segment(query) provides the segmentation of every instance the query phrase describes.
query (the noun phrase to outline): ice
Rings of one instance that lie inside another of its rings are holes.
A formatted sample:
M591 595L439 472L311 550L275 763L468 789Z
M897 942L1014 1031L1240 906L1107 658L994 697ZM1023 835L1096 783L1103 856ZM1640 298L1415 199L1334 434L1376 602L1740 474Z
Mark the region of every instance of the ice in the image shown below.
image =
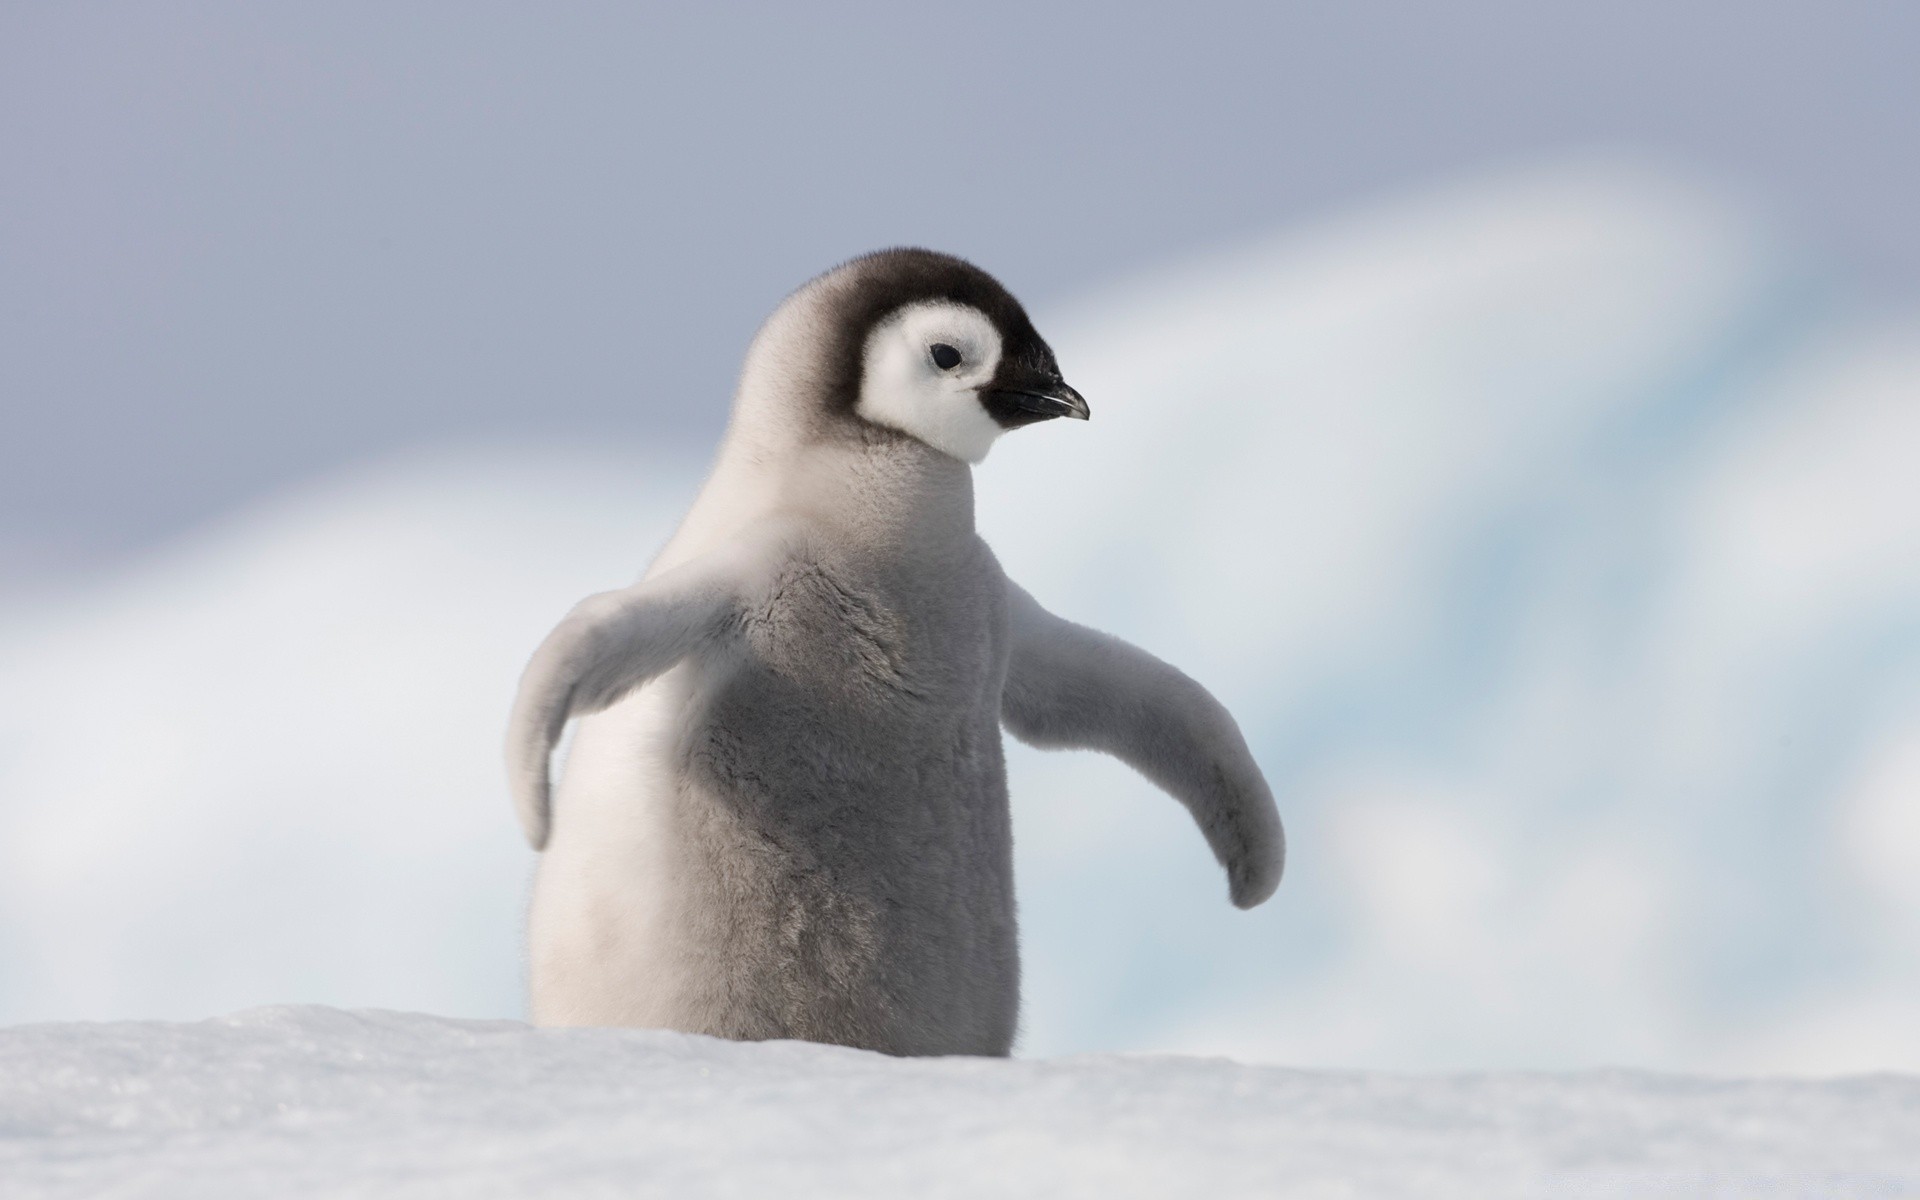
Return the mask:
M373 466L279 499L59 602L17 617L0 638L0 1005L5 1020L127 1016L189 1017L292 998L488 1016L519 1015L521 894L531 860L505 806L499 736L525 651L582 594L622 584L664 539L695 472L667 470L638 454L517 454L479 447Z
M1825 1197L1872 1200L1920 1190L1920 1081L1888 1075L1814 1081L1711 1079L1629 1072L1439 1075L1303 1071L1194 1058L1100 1055L1036 1061L963 1059L906 1060L802 1043L741 1044L655 1031L536 1031L516 1023L284 1006L192 1023L56 1024L0 1029L0 1173L9 1200L110 1196L761 1196L1332 1197Z
M1405 1069L1641 1067L1731 1072L1920 1070L1920 841L1912 837L1920 751L1920 320L1851 310L1791 243L1721 191L1646 165L1591 159L1464 181L1141 278L1037 317L1094 416L1009 436L978 473L982 527L1010 572L1062 614L1113 630L1180 664L1229 702L1273 780L1292 837L1289 876L1269 906L1241 914L1183 812L1122 768L1096 756L1011 754L1026 978L1024 1054L1114 1050L1208 1053L1299 1066ZM287 1000L493 1018L521 1015L520 906L531 857L519 840L498 768L499 727L524 655L577 597L631 578L688 503L708 450L492 446L399 458L319 481L66 590L0 602L0 1021L199 1016Z
M1838 302L1782 239L1712 189L1616 162L1520 173L1385 207L1107 296L1045 322L1096 420L1005 443L981 472L983 527L1011 573L1058 610L1150 646L1215 688L1247 729L1289 820L1292 872L1272 905L1248 917L1219 909L1211 867L1165 801L1121 770L1016 751L1026 929L1032 940L1030 1045L1056 1050L1127 1045L1326 1065L1435 1067L1642 1064L1722 1069L1831 1070L1919 1064L1920 1005L1920 944L1908 880L1920 872L1920 841L1860 836L1920 784L1901 753L1920 724L1920 360L1920 320L1860 317Z

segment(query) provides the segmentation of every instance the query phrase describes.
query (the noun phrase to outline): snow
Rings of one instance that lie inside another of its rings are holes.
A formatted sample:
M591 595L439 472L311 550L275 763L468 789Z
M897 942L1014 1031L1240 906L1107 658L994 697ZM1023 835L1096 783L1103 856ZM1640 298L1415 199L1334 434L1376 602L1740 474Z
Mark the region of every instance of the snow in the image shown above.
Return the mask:
M514 1022L460 1020L387 1012L284 1006L192 1023L55 1024L0 1030L0 1169L9 1198L217 1196L946 1196L1469 1197L1895 1197L1920 1189L1920 1079L1874 1076L1818 1081L1706 1079L1632 1072L1435 1075L1303 1071L1203 1059L1100 1055L1036 1061L961 1059L908 1060L800 1043L740 1044L658 1031L537 1031Z
M1209 684L1240 717L1290 822L1290 875L1270 905L1240 914L1183 812L1116 764L1094 756L1011 753L1026 975L1023 1054L1147 1049L1338 1069L1644 1068L1737 1073L1920 1070L1920 841L1911 836L1920 771L1920 432L1920 320L1852 310L1804 255L1733 196L1643 164L1586 160L1460 182L1145 277L1036 316L1095 418L1007 437L978 473L982 527L1009 570L1054 609L1141 642ZM0 1021L197 1017L286 1000L502 1018L521 1015L520 911L528 867L499 776L498 731L524 654L576 598L632 577L698 486L709 448L474 446L396 458L308 484L100 576L0 601Z

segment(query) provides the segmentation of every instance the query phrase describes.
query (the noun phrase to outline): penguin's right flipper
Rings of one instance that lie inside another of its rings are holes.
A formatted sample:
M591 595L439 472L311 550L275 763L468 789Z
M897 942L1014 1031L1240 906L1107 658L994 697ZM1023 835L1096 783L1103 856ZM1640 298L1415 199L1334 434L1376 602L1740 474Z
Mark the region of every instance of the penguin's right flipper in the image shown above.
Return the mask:
M664 672L728 626L742 592L736 558L713 554L627 588L596 594L580 602L542 642L522 674L509 723L505 751L510 785L526 838L535 850L544 849L550 830L550 758L568 719L605 709L640 685Z
M1232 902L1248 909L1268 898L1277 886L1284 866L1284 834L1270 790L1231 715L1204 687L1173 667L1125 641L1055 616L1009 579L1010 658L1002 700L1002 724L1020 740L1042 748L1098 749L1123 760L1187 807L1228 875Z

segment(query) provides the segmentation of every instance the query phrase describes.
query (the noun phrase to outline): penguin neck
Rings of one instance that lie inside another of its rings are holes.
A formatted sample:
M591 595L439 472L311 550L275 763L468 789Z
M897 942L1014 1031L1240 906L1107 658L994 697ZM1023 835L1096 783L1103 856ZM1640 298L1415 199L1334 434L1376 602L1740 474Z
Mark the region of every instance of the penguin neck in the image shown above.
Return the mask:
M737 422L727 434L704 487L671 540L647 572L657 574L706 553L763 521L793 516L824 529L835 543L868 554L894 557L949 556L961 550L975 535L973 486L970 466L907 436L879 428L847 426L831 436L799 439L758 436Z
M840 533L872 547L903 551L923 548L944 555L954 543L970 540L975 534L973 481L970 466L907 436L867 425L847 437L818 442L798 456L787 497L792 507L834 525Z

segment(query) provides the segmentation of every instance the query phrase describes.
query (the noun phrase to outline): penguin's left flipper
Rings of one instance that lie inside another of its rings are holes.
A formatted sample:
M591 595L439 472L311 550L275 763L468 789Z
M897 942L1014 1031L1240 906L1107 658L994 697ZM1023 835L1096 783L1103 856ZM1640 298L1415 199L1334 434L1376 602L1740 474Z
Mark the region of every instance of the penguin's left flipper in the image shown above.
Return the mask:
M738 557L718 554L694 561L627 588L596 594L580 602L541 643L522 674L509 723L505 748L510 786L526 838L536 851L544 849L550 830L550 758L569 719L604 709L650 679L662 673L730 626L742 592Z
M1120 639L1057 617L1009 580L1010 660L1002 702L1002 723L1017 739L1040 748L1092 748L1118 757L1187 806L1228 875L1233 904L1250 909L1268 898L1278 885L1284 865L1284 835L1272 794L1232 716L1206 689L1180 671Z

